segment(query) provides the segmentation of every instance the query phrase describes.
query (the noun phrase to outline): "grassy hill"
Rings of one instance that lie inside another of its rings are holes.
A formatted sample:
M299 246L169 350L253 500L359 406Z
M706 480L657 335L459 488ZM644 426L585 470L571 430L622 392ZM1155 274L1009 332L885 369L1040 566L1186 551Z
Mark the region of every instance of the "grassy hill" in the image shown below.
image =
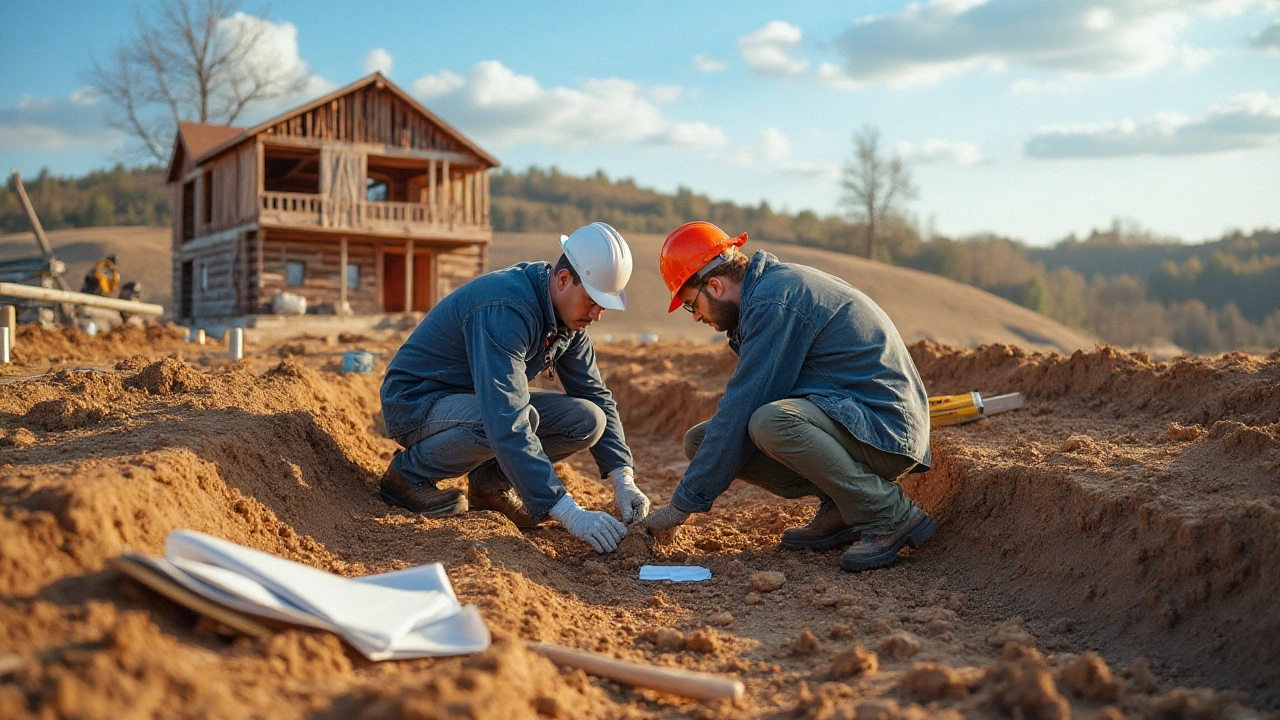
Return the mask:
M743 251L768 250L782 260L810 265L845 279L875 300L890 316L907 342L923 339L964 347L997 342L1014 344L1029 349L1068 352L1093 346L1095 339L1006 300L964 284L919 271L888 265L825 250L749 240ZM669 295L658 271L658 256L664 235L626 233L636 264L628 289L628 311L606 313L592 336L611 334L620 340L651 331L664 340L710 340L723 337L703 325L694 323L685 312L666 313ZM558 235L551 233L497 233L490 254L490 267L498 268L524 260L555 260L559 255Z
M818 249L750 241L745 250L766 249L786 261L808 264L841 277L868 294L886 310L907 342L924 339L965 347L996 342L1015 344L1028 349L1068 352L1093 345L1093 338L984 291L937 276ZM52 231L48 234L58 257L69 265L68 279L78 289L80 279L99 258L114 253L118 257L123 279L143 282L148 300L172 307L169 228L151 227L103 227ZM651 234L627 234L637 265L628 289L629 311L607 313L593 335L601 339L608 334L619 340L636 338L645 333L655 333L663 340L709 341L723 337L681 312L667 314L668 295L658 271L657 257L664 236ZM490 252L490 268L499 268L524 260L555 260L559 255L558 235L551 233L496 233ZM37 251L31 232L0 236L0 260L34 255Z

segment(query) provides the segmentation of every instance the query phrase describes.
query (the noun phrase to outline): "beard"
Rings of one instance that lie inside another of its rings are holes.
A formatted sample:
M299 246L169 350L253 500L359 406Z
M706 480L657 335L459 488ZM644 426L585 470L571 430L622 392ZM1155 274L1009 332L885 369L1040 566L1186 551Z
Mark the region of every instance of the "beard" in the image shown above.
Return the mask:
M737 328L739 323L740 307L737 303L712 297L709 294L705 296L710 310L705 315L709 323L716 329L727 334L732 334Z

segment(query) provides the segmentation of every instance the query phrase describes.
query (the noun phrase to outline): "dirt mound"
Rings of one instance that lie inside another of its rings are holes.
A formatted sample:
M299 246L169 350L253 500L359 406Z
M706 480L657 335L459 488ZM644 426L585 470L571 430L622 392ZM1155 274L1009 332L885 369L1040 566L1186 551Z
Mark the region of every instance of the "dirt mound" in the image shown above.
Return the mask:
M102 371L61 370L0 386L0 716L433 717L448 714L481 717L764 716L825 717L1023 716L1234 717L1248 706L1278 706L1275 596L1279 591L1280 355L1179 359L1164 363L1103 347L1065 357L998 345L963 351L926 342L911 346L931 393L1022 391L1027 408L933 434L934 470L907 480L907 491L939 521L936 539L885 570L855 575L838 570L839 551L799 554L778 548L780 532L810 519L813 500L783 500L741 483L668 537L629 537L619 553L599 556L553 523L524 532L491 511L433 520L385 506L374 489L396 445L378 434L378 375L332 373L339 350L308 341L306 354L279 362L275 345L239 363L166 357L169 338L133 339L149 358L86 348L84 362L105 363ZM159 554L170 530L196 529L339 574L357 575L443 561L462 601L477 604L497 639L492 650L472 658L371 664L326 634L289 631L260 641L234 640L103 566L125 547ZM600 347L601 366L617 398L637 461L638 484L658 502L667 500L684 470L682 433L712 415L735 360L723 345L622 345ZM734 674L748 686L740 706L704 705L561 671L525 650L518 640L541 640L665 666ZM557 469L583 507L611 510L611 492L597 481L594 461L584 452ZM712 569L712 581L683 584L645 583L635 577L642 563L700 565ZM859 646L876 667L828 682L842 652Z
M37 325L30 324L19 326L11 357L15 365L45 365L66 362L100 362L125 358L140 354L155 354L179 350L186 344L187 330L177 325L148 323L143 325L128 324L90 336L74 328L45 329Z

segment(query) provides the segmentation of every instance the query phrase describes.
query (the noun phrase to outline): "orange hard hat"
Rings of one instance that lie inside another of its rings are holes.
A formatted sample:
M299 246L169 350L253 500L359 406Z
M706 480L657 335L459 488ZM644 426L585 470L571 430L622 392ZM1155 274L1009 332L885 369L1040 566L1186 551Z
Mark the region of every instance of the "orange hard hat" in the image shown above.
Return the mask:
M729 248L742 246L747 241L747 233L732 238L718 227L708 222L694 221L685 224L673 231L666 239L660 253L660 271L672 297L669 313L682 305L677 293L683 285L706 265Z

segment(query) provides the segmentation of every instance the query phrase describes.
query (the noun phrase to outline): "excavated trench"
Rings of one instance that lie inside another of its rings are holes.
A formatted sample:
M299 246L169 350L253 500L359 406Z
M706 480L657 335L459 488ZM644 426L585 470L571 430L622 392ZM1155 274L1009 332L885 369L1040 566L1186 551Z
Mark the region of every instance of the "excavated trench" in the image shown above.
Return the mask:
M934 433L934 469L909 479L906 490L939 521L936 539L887 570L853 576L837 569L838 553L789 553L776 548L782 529L806 521L814 506L738 486L673 537L650 547L634 537L617 553L598 557L554 525L524 533L491 512L433 521L385 507L373 490L395 444L377 434L377 376L335 375L318 355L253 365L134 358L106 372L61 372L0 387L0 674L0 716L116 717L128 712L215 717L433 717L455 711L488 717L755 716L834 717L860 704L881 703L891 718L924 712L1052 714L1063 706L1078 714L1109 706L1126 715L1228 716L1241 706L1280 708L1277 649L1280 548L1280 356L1177 360L1160 364L1105 348L1072 356L1028 354L1002 345L969 352L919 342L911 350L931 392L1023 392L1027 409ZM188 527L348 576L444 561L463 601L477 603L498 640L492 650L476 658L369 664L326 635L291 631L264 641L231 640L103 568L107 559L127 547L159 554L168 531ZM663 501L686 465L679 444L685 428L711 415L735 361L723 346L601 347L601 365L619 403L645 491ZM546 640L658 664L735 674L747 683L748 696L738 708L696 704L558 671L513 640ZM716 575L708 584L653 586L633 579L641 562L702 563ZM608 509L609 499L585 453L560 467L567 484L583 505ZM829 682L842 649L855 643L878 651L880 672ZM1089 683L1071 679L1090 649L1106 662ZM1047 692L1017 694L1005 686L1021 677L1049 679ZM782 572L787 584L774 592L756 590L753 573ZM913 680L931 663L946 680L935 693ZM1036 657L1000 650L1011 637Z

